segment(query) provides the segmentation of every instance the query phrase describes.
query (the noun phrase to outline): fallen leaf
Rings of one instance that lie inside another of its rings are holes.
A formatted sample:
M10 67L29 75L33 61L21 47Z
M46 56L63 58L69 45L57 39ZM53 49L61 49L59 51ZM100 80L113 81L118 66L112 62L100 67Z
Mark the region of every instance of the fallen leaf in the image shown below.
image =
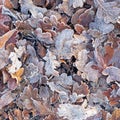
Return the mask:
M2 36L0 38L0 49L4 47L6 42L11 38L14 33L15 33L16 29L12 29L14 30L11 30L6 33Z
M103 59L104 59L105 64L108 64L112 57L113 57L114 51L114 50L111 46L107 45L105 47L105 54Z
M115 109L112 114L112 117L108 120L120 120L120 109Z
M21 110L17 109L15 109L14 112L15 115L18 120L23 120L22 115L22 114Z
M14 99L12 96L11 91L8 91L0 97L0 109L1 109L5 106L11 103Z
M0 14L0 36L4 34L9 31L10 27L11 26L9 26L11 22L11 18L8 16L4 14ZM6 23L8 24L5 24Z
M3 0L3 5L9 9L13 9L13 4L12 6L11 0Z
M32 99L33 104L38 112L41 114L39 115L46 115L50 114L50 111L47 105L46 106L43 102L35 100L36 99Z
M17 80L17 84L19 84L20 80L21 81L23 73L24 73L24 68L20 68L20 69L16 71L16 72L11 74L12 78L15 78Z

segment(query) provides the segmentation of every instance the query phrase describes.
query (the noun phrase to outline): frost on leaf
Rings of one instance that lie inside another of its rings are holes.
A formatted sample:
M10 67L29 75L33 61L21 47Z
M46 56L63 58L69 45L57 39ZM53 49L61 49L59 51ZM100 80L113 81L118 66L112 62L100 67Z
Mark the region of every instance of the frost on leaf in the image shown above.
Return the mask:
M68 76L66 75L68 74L65 73L61 74L61 75L57 77L57 76L52 79L52 82L49 82L47 83L52 91L57 91L59 93L64 92L68 92L67 89L64 88L66 88L74 83L73 79L72 81L72 76Z
M103 19L105 23L116 23L119 15L120 15L120 11L119 2L116 1L118 0L116 0L109 2L105 2L105 0L95 0L93 1L97 4L95 5L99 7L98 8L96 15L98 18Z
M34 83L38 81L39 79L40 81L40 76L41 78L39 71L38 66L36 66L32 63L29 63L28 66L25 66L25 76L24 77L28 79L30 82L30 83Z
M86 0L70 0L70 2L73 2L73 8L82 7L83 7L83 5Z
M92 68L92 65L94 65L94 62L90 62L86 64L84 68L84 73L83 71L82 77L87 79L89 81L97 82L99 77L100 77L99 71Z
M68 60L71 56L71 50L70 49L73 37L74 31L71 29L66 29L64 30L60 33L58 35L55 40L55 46L57 50L56 53L62 60L62 58L67 59L68 57Z
M0 37L0 49L2 49L5 45L5 44L12 36L16 31L16 29L15 29L8 31L8 32L1 36Z
M97 108L93 107L84 108L78 105L66 104L60 104L58 110L58 114L59 116L65 118L63 119L74 120L83 120L98 113L98 112Z
M85 49L84 49L78 52L78 59L75 63L76 66L79 71L83 71L84 67L85 66L87 61L88 61L88 56L87 55L88 51Z
M45 67L45 71L46 75L49 75L47 76L51 75L58 76L59 75L58 71L55 70L56 68L57 67L61 64L56 60L56 56L51 52L49 50L44 58L45 61L46 59Z
M41 15L47 11L47 9L45 8L38 7L33 4L32 0L20 0L21 6L21 12L27 14L29 10L34 18L35 18L39 16L41 16L41 17L44 15Z
M9 31L9 26L5 25L5 21L6 22L10 23L11 22L11 18L10 17L6 15L0 14L0 36L4 34Z
M20 98L22 102L23 105L26 109L36 111L42 115L45 115L50 113L50 111L46 104L41 100L40 99L39 95L38 94L38 89L36 88L31 87L33 86L27 85L29 86L25 87L23 93L21 94L21 98Z
M7 91L4 95L1 96L0 101L0 109L1 109L5 106L11 103L14 99L12 96L11 91Z
M116 67L112 66L108 67L102 71L103 76L104 75L108 75L107 79L107 83L114 81L116 81L120 82L120 69Z
M11 52L9 56L9 58L12 62L13 63L9 65L8 68L9 73L14 73L18 70L19 70L22 65L22 62L18 59L21 58L22 54L25 52L25 48L23 47L22 47L17 48L19 49L15 48L15 52Z
M8 64L8 55L9 55L7 50L3 49L1 49L0 52L0 69L1 69Z
M104 19L100 19L96 17L94 22L91 22L90 24L90 28L99 30L101 33L105 34L109 33L114 29L114 25L110 23L106 23L102 20Z

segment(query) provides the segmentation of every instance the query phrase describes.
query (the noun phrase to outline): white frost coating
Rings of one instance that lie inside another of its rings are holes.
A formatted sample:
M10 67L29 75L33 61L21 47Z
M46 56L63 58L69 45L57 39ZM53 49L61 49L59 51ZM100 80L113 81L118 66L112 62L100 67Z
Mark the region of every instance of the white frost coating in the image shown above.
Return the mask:
M73 8L82 7L83 7L84 3L86 0L73 0Z
M94 66L94 62L89 62L89 63L85 65L83 75L82 73L82 77L87 79L89 81L97 82L99 77L100 77L100 75L98 71L98 70L93 69L92 66L93 64Z
M76 66L79 71L83 71L84 65L85 67L87 60L88 62L88 56L87 55L88 51L85 49L81 50L78 54L78 59L75 63Z
M120 69L116 67L112 66L108 67L107 68L103 70L102 74L104 75L108 75L107 79L107 83L114 81L119 81L120 83Z
M22 65L22 62L18 60L18 56L17 55L15 52L11 52L9 56L9 58L12 62L12 65L9 67L8 68L9 73L14 73L18 70L19 70Z
M21 58L23 54L25 51L25 46L19 46L19 48L14 47L16 48L14 48L15 52L11 52L9 56L9 58L12 62L12 65L9 67L8 68L9 73L14 73L18 70L19 70L22 65L22 62L17 58Z
M53 52L48 51L45 57L44 56L44 60L46 60L45 67L46 73L45 71L46 75L51 75L58 76L59 74L59 72L54 69L60 65L60 63L56 60L56 56L53 54L51 53Z
M68 58L70 53L71 56L71 50L70 50L73 37L74 31L70 29L66 29L64 30L60 33L58 35L55 40L55 46L57 50L56 53L57 55L63 58L67 56Z
M14 48L15 52L19 59L20 58L21 58L23 53L25 52L25 46L19 46L18 50L16 47Z
M89 117L92 116L93 116L98 113L98 112L97 108L93 107L90 107L86 108L86 109L78 105L66 104L60 104L58 110L58 112L57 112L59 116L65 118L63 119L74 120L84 120Z
M37 16L43 17L42 13L43 14L48 10L45 8L38 7L33 4L32 0L20 0L19 3L21 3L21 12L27 14L28 12L29 10L34 18L35 18L39 17Z

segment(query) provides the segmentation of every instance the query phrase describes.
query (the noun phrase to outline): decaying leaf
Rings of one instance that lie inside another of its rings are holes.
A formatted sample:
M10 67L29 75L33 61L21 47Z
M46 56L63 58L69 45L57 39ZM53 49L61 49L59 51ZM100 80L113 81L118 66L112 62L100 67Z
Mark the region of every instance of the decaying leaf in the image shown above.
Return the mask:
M6 15L0 14L0 28L1 32L0 30L0 36L4 34L9 31L9 26L5 25L5 22L8 23L6 22L10 23L11 21L10 17Z
M16 30L17 29L12 29L14 30L11 30L6 33L2 36L0 38L0 48L2 48L6 45L5 44L10 38L14 33Z
M47 51L47 53L45 57L44 58L46 61L45 67L46 73L46 75L49 75L47 76L51 75L58 76L59 73L54 69L60 65L60 63L56 60L56 56L53 54L51 53L53 52Z
M111 67L106 67L108 68L104 69L102 73L104 74L102 75L108 75L107 79L107 83L114 81L118 81L119 83L120 79L120 69L116 67L112 66L109 66Z
M97 82L99 77L100 77L100 75L99 71L92 68L92 64L93 65L95 64L93 62L89 62L89 64L88 62L84 68L84 71L82 75L82 77L87 79L89 81Z
M21 78L24 72L24 68L20 68L20 69L16 71L16 72L11 74L12 78L15 78L17 80L17 84L19 84L19 82L20 82L22 78Z
M8 72L11 73L9 74L14 73L20 69L22 65L22 63L19 59L23 56L22 55L25 51L25 47L20 46L19 48L14 48L15 52L11 52L9 56L9 58L12 62L8 67Z
M98 113L98 112L97 108L93 107L83 108L82 107L78 105L66 104L60 104L58 110L58 115L64 118L64 119L75 120L83 120Z
M7 65L8 63L9 52L7 50L3 49L1 49L0 52L0 69L1 69Z
M120 109L115 109L112 114L112 117L108 120L119 120L120 118Z
M83 7L83 5L86 0L72 0L73 2L73 8L82 7Z
M27 14L29 10L31 12L32 16L36 18L36 17L40 15L40 16L44 16L41 14L44 13L47 11L46 8L44 8L38 7L33 4L32 0L27 1L29 0L21 0L19 1L21 5L21 11L22 13L26 13Z
M12 102L14 99L12 96L11 91L7 91L4 95L1 96L0 101L0 109L1 109Z

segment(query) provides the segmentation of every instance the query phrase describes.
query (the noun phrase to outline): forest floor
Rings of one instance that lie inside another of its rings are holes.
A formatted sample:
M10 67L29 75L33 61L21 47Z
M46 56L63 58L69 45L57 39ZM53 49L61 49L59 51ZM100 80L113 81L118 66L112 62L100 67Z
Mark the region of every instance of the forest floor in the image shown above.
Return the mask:
M0 120L120 120L120 44L120 0L0 0Z

